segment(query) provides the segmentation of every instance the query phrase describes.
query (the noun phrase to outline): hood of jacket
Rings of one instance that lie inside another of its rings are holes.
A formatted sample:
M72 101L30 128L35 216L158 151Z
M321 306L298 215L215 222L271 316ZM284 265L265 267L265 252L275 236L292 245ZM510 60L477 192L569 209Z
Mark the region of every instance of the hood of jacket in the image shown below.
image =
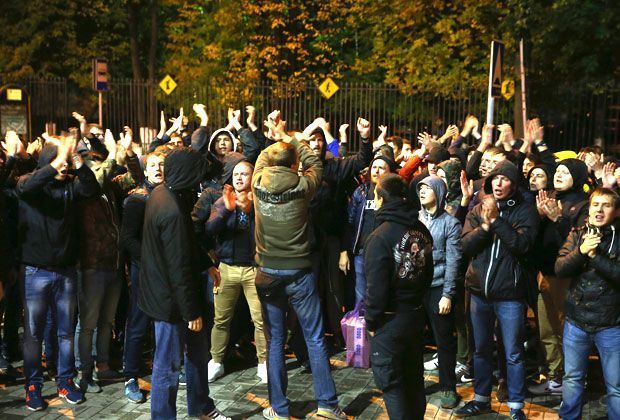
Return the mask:
M519 183L519 170L515 164L507 160L499 162L491 172L485 179L484 186L484 191L488 194L492 194L492 179L498 175L502 175L508 178L511 182L513 186L513 191L512 196L515 196L517 192Z
M439 216L445 212L446 199L447 193L447 188L443 180L437 176L432 176L432 175L423 179L416 187L419 198L420 189L422 185L426 185L432 189L436 197L437 209L434 215L430 215L424 207L425 206L421 206L421 214L427 219L431 218L435 218Z
M221 185L228 183L230 183L235 166L239 163L243 161L247 161L246 157L242 154L237 152L228 152L224 157L222 161L223 165L222 173L219 179Z
M529 187L529 179L534 169L542 169L545 173L547 177L547 184L545 190L553 190L554 186L553 185L553 180L555 171L555 167L545 163L541 163L536 165L529 170L527 176L527 182Z
M296 187L299 184L300 178L297 173L290 168L282 166L273 166L264 168L260 183L261 187L266 189L270 194L279 194Z
M233 148L233 152L237 151L238 140L231 131L225 128L221 128L212 133L210 137L207 149L213 153L218 154L214 151L216 143L214 141L218 136L222 134L228 136L232 140Z
M383 204L376 214L376 226L378 226L384 222L393 222L410 227L415 226L418 222L418 212L414 209L411 206L406 200L395 200L391 202Z
M207 172L208 167L208 163L201 154L188 148L178 148L169 153L164 162L164 183L167 188L174 191L187 190L197 187L204 178Z
M58 146L51 144L46 144L42 149L39 155L37 164L37 168L41 168L49 164L56 158L58 151Z

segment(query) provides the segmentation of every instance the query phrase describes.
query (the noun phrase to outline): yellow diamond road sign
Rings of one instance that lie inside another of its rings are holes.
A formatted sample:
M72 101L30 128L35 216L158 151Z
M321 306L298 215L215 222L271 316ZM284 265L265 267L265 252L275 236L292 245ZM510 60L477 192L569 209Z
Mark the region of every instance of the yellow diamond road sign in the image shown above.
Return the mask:
M172 78L170 75L166 75L161 81L159 84L160 88L168 95L176 88L177 84Z
M505 100L509 100L514 96L515 90L515 83L513 79L507 78L502 82L501 89L501 93L503 97Z
M326 99L328 99L332 97L339 89L338 85L330 78L328 76L319 86L319 90L323 95Z

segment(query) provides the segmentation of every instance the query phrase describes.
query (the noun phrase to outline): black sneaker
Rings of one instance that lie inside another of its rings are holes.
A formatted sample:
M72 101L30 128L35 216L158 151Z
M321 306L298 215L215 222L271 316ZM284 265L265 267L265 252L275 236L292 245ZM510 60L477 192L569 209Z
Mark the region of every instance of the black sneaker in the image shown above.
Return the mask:
M186 375L184 371L181 371L178 378L179 382L179 386L181 386L185 387L187 384L187 382Z
M510 412L511 420L527 420L527 418L524 412L520 409L511 409Z
M490 413L492 412L491 406L489 402L483 402L472 400L467 403L463 406L453 412L454 416L459 418L473 416Z

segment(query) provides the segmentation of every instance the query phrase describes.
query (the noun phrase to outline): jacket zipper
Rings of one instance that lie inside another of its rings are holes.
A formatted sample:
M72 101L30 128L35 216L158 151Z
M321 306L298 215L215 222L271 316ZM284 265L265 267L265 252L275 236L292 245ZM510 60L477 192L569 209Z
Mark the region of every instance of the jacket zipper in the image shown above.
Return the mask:
M489 264L485 278L485 282L484 287L485 295L488 299L488 286L489 278L491 271L494 259L498 258L501 239L497 238L497 248L496 245L496 239L494 239L498 236L494 234L493 245L492 243L491 254ZM502 217L502 213L500 210L499 216Z
M357 245L361 231L361 229L363 221L365 208L364 208L362 208L360 219L358 223L358 227L353 247L352 251L355 255ZM368 191L364 191L363 195L363 199L364 207L365 207L365 204Z

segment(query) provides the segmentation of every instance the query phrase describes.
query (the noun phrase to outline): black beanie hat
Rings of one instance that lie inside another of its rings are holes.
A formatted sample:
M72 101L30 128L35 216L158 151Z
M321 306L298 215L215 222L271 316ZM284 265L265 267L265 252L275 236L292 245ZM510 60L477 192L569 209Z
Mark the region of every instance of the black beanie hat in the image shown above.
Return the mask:
M519 182L519 171L516 165L508 160L504 160L496 164L495 168L491 172L485 179L484 185L484 189L485 193L490 194L492 193L492 185L491 183L493 178L498 175L504 175L511 181L515 192Z
M38 168L41 168L51 163L56 157L58 153L58 147L55 145L50 143L44 145L44 146L39 154L37 165Z
M570 173L573 180L573 186L571 190L583 191L583 187L588 181L589 173L587 165L581 160L574 158L568 158L570 159L565 159L559 162L558 165L563 165L567 168Z
M551 166L552 165L541 163L543 164L538 164L533 167L528 171L527 178L528 183L529 185L529 181L532 171L537 168L538 168L542 169L545 173L547 177L547 185L546 189L553 189L553 180L555 171L555 167Z

